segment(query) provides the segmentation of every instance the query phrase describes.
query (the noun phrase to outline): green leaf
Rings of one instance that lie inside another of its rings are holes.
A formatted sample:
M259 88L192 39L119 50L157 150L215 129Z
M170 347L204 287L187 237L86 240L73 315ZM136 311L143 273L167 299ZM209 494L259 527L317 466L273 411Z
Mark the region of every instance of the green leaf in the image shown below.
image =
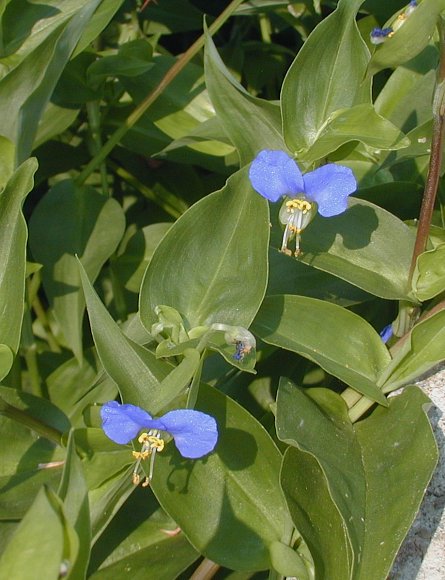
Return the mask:
M151 259L158 244L173 224L160 222L152 224L134 232L134 234L126 240L125 247L119 249L118 256L112 262L112 268L124 287L131 292L138 293L141 286L144 273Z
M100 2L100 0L84 0L65 12L60 12L60 17L51 22L48 26L43 26L45 37L38 45L21 60L20 64L11 70L0 82L0 133L16 144L16 154L18 164L26 159L31 151L40 118L50 98L59 77L78 41L87 22Z
M273 542L270 546L270 554L272 567L283 576L293 576L301 580L309 580L309 574L304 562L298 554L290 547L280 542Z
M78 359L82 359L82 321L85 308L85 302L80 286L80 276L74 255L78 255L90 278L94 281L103 265L116 248L124 233L125 221L123 210L115 200L105 197L90 187L77 187L70 179L58 183L44 196L34 211L30 223L30 244L34 258L43 264L42 277L45 291L68 344Z
M374 295L391 300L406 299L415 301L408 284L408 275L414 243L414 233L400 220L388 212L371 203L362 200L350 199L348 210L342 215L326 218L317 215L314 220L303 233L301 242L303 254L299 259L308 265L335 275Z
M109 77L132 76L138 76L144 73L152 67L153 63L151 62L153 50L148 41L144 39L138 39L126 43L120 46L116 55L106 56L101 59L95 61L88 67L87 74L88 79L93 86L97 86L104 80Z
M309 547L314 558L316 577L385 580L393 560L415 516L437 460L436 446L425 411L426 396L417 387L410 387L400 396L390 399L388 408L378 407L371 416L353 426L348 418L346 405L338 395L326 389L301 390L287 380L281 382L277 402L277 430L279 438L294 446L285 453L282 472L282 485L295 523ZM411 481L409 486L400 485L406 481Z
M102 0L92 16L87 22L73 54L73 58L79 54L93 42L106 27L120 7L124 2L124 0Z
M5 578L16 579L29 577L30 571L37 577L49 580L58 580L64 558L72 562L76 555L76 548L73 544L72 529L66 520L57 497L51 490L42 487L32 506L18 527L7 546L0 559L0 575Z
M281 127L281 117L279 105L252 96L237 82L226 68L217 51L212 39L207 32L206 37L205 68L206 84L212 102L222 126L232 142L237 148L242 166L251 161L260 149L285 149Z
M389 149L393 150L407 147L410 143L409 139L402 134L397 127L377 113L371 104L361 104L350 108L337 110L330 115L323 126L319 130L314 144L306 151L302 153L299 158L304 161L311 162L323 158L341 146L351 141L357 141L375 149Z
M285 452L281 472L281 483L288 505L289 510L296 526L308 545L315 564L316 578L341 578L346 580L350 578L350 548L345 526L337 507L332 499L326 478L316 458L309 453L291 447Z
M421 254L418 258L415 271L413 277L413 292L420 301L424 301L430 299L444 291L445 287L445 244L441 244L432 250Z
M418 387L408 387L400 396L392 398L388 409L379 408L367 419L358 423L355 427L359 444L362 449L363 464L367 486L366 509L366 536L360 569L359 578L386 579L394 559L405 536L413 523L427 487L436 466L438 457L437 447L426 412L431 402Z
M357 287L351 285L337 277L317 269L313 268L298 260L289 260L288 256L271 247L269 254L270 273L266 295L283 294L296 294L329 301L345 307L369 300L371 296Z
M124 402L133 404L149 410L153 414L160 410L160 402L164 396L161 387L161 382L168 374L172 367L163 361L156 359L155 355L148 350L127 338L122 332L96 294L80 262L78 262L82 284L87 306L93 336L100 359L106 372L116 383Z
M202 384L196 408L215 417L219 431L219 439L215 452L200 460L187 460L181 457L171 443L156 459L152 488L162 506L178 524L194 547L205 556L221 565L237 570L262 570L270 567L268 545L281 539L288 516L278 482L281 456L269 434L248 412L222 393Z
M445 358L445 310L440 310L414 326L410 333L400 348L394 353L392 362L381 374L377 383L385 393L392 391L414 380L431 369Z
M190 327L205 325L210 326L213 322L248 327L256 313L264 295L267 279L267 250L269 233L268 204L252 190L247 178L247 170L243 169L230 177L225 187L201 200L188 210L170 229L159 245L148 267L142 284L140 298L140 317L148 331L156 321L154 309L157 305L171 306L180 312Z
M282 90L282 108L284 136L288 148L298 157L314 145L323 127L334 112L343 109L348 109L362 103L371 103L370 81L363 82L369 58L369 52L357 28L355 16L363 0L341 0L334 12L318 24L304 44L287 73Z
M8 374L12 366L14 358L14 355L12 351L8 346L4 344L0 344L0 377L3 378Z
M368 74L371 75L387 67L395 67L413 58L421 52L427 45L435 29L439 15L445 8L445 0L422 0L393 36L377 47L370 61Z
M199 555L179 530L175 530L176 524L159 506L152 493L143 488L137 488L113 519L94 547L90 569L95 571L88 577L92 580L113 580L126 577L129 567L133 577L146 575L148 569L151 576L157 580L170 580L174 578L197 559ZM99 569L95 568L100 564Z
M356 440L352 425L348 417L347 407L343 399L333 392L326 389L314 389L304 390L297 387L289 380L281 379L277 399L277 436L283 441L299 449L286 455L282 470L282 481L292 494L306 486L309 479L317 483L317 487L309 486L301 498L294 498L294 510L300 510L307 505L309 515L314 509L316 521L321 523L322 505L332 517L333 528L327 533L327 526L322 524L321 529L310 530L304 517L304 528L297 527L308 543L314 558L318 577L349 578L348 568L352 569L353 555L361 552L365 536L365 525L363 516L366 481L362 469L357 468L361 463L361 450ZM295 474L295 464L302 473L295 484L290 480ZM311 550L317 543L324 547ZM318 489L317 495L311 495L314 489ZM336 546L337 533L339 539L337 551ZM318 508L317 501L321 503Z
M391 359L388 351L377 332L361 317L334 304L311 298L300 296L283 295L266 297L256 318L252 328L265 342L293 351L315 362L328 372L339 378L362 394L383 405L387 404L384 395L375 385L379 373L387 366Z
M73 580L77 578L85 578L90 554L90 547L91 533L88 498L88 491L85 480L82 467L81 462L76 453L74 437L74 432L71 431L68 439L67 450L67 455L61 480L58 491L58 495L63 502L65 516L75 531L79 544L79 548L76 559L70 563L70 576Z
M33 176L37 168L37 161L33 158L23 163L10 178L5 188L0 194L0 298L2 306L2 314L0 318L0 341L16 355L19 344L24 308L27 228L22 212L22 206L24 199L33 187ZM6 365L0 378L4 377L9 370ZM9 357L3 357L5 364Z

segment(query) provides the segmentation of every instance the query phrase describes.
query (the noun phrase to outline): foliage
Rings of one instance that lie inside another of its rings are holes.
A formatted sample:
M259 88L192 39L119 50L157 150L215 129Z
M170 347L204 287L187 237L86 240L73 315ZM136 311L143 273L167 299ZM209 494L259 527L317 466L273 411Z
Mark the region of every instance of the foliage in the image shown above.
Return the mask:
M0 297L0 425L1 429L0 576L14 580L26 577L106 580L127 577L164 579L213 577L384 580L417 511L438 459L427 411L428 399L412 382L445 359L445 231L441 167L445 93L444 0L376 2L372 0L274 1L126 0L6 0L0 9ZM287 245L295 237L295 252Z

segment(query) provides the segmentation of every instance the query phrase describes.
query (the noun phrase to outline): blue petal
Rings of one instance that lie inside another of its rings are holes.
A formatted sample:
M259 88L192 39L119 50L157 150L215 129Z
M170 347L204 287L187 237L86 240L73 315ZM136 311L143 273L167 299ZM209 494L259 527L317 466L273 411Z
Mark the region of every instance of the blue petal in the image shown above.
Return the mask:
M357 189L357 182L351 169L344 166L333 164L327 164L311 172L304 175L305 192L308 198L318 204L318 210L321 215L325 217L331 217L343 213L348 207L347 197Z
M393 335L393 332L392 323L390 323L390 324L384 327L380 333L381 340L386 344Z
M280 197L285 195L292 196L303 192L304 188L302 175L297 165L293 159L283 151L277 150L262 150L253 161L250 167L249 176L253 188L264 197L273 202L279 201Z
M111 401L104 404L101 409L102 427L105 433L110 439L119 444L124 444L130 441L143 429L149 429L152 418L148 413L139 407L129 404L122 405L115 401Z
M218 433L216 421L213 417L199 411L184 409L169 412L159 419L155 419L150 422L150 428L158 429L169 432L173 436L176 446L183 457L194 459L199 458L213 451L218 439Z

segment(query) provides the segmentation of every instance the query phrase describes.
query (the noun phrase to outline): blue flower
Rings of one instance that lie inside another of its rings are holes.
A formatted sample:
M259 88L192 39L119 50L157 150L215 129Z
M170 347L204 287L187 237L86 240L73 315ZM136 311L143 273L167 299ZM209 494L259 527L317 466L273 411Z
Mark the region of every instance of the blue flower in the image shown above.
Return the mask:
M394 31L392 27L380 28L376 27L371 31L370 35L370 39L372 44L380 44L384 42L386 38L390 38L394 35Z
M343 213L348 208L348 196L356 190L357 186L356 180L351 169L347 167L330 163L303 175L295 161L285 151L275 150L263 150L254 158L249 171L249 178L254 189L269 201L276 202L282 197L286 198L280 212L280 222L286 226L283 238L282 251L288 254L292 253L287 249L287 243L295 234L296 238L296 256L300 253L299 244L300 234L313 218L318 211L323 217L331 217Z
M393 332L392 323L390 323L382 329L381 333L380 331L380 336L383 342L386 344L390 339L393 335Z
M102 427L106 435L113 441L119 444L127 444L143 430L149 431L140 434L138 441L143 445L140 452L133 451L133 456L138 460L133 473L133 483L138 484L140 480L138 473L140 462L151 456L150 473L144 485L148 485L152 477L155 454L164 448L164 441L161 436L161 432L169 433L173 438L176 446L183 457L193 459L198 459L214 450L218 437L218 431L215 419L207 414L195 410L183 409L171 411L159 418L155 419L147 412L141 408L130 404L120 404L114 400L104 404L101 409Z

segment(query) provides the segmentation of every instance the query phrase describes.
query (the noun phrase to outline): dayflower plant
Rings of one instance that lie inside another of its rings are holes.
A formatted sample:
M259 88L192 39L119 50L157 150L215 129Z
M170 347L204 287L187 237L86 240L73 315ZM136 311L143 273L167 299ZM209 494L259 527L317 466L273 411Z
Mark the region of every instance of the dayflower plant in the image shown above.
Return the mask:
M254 158L249 171L249 178L254 189L271 202L276 202L282 197L286 198L279 212L279 220L285 227L281 251L289 255L293 254L288 248L288 243L295 235L296 241L295 257L300 254L300 240L301 234L318 212L324 217L331 217L343 213L348 208L348 196L356 190L357 186L356 180L351 169L347 167L331 163L303 175L295 161L286 153L280 150L263 150Z
M133 484L138 485L140 481L139 473L141 461L150 457L149 475L145 479L143 486L149 485L153 475L153 470L156 453L163 450L165 443L161 432L169 433L173 438L176 446L183 457L191 459L198 459L214 450L218 437L217 423L214 418L202 412L188 409L173 410L158 418L153 418L146 410L131 404L121 404L115 401L111 401L104 404L101 409L102 427L106 435L114 442L120 444L127 444L139 434L138 441L142 446L140 451L133 451L133 455L137 461L133 473Z
M380 28L376 27L371 31L370 36L371 43L376 45L384 42L388 38L392 38L397 30L404 24L406 20L414 11L417 8L418 4L416 0L411 0L405 10L399 14L394 21L391 26Z

